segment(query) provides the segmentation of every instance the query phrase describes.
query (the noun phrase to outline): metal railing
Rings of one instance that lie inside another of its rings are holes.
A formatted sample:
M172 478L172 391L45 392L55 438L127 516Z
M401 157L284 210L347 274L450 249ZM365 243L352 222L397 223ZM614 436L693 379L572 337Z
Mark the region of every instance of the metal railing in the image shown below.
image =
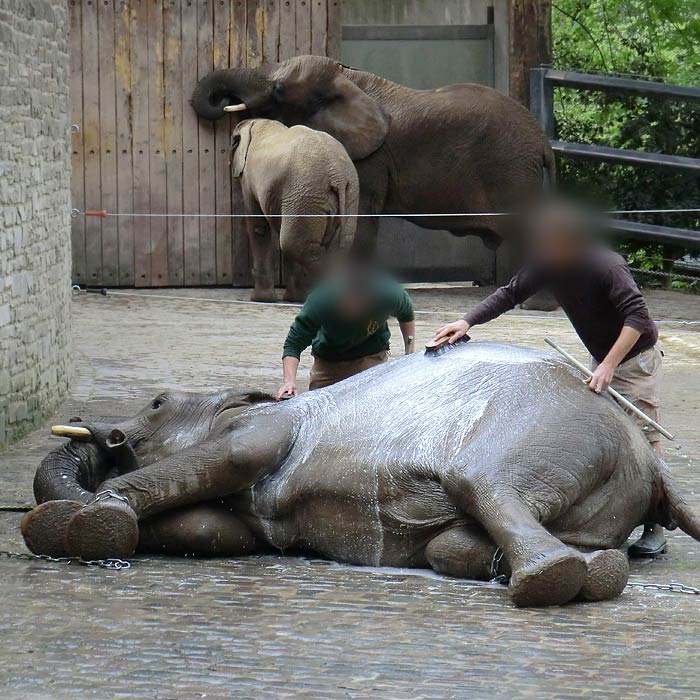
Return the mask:
M587 144L572 143L556 140L554 113L554 88L560 87L620 94L627 93L687 102L700 102L700 88L671 85L660 82L558 70L542 67L530 70L530 109L549 138L553 151L565 157L592 160L616 164L664 169L700 176L700 159ZM610 223L611 231L623 238L660 243L675 249L700 250L700 231L691 230L624 220L612 219Z

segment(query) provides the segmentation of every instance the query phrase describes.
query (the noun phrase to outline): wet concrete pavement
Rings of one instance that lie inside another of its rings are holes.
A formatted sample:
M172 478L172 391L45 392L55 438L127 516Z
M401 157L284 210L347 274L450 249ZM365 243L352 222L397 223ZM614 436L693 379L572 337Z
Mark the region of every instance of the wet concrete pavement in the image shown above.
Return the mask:
M429 572L363 569L326 562L267 556L239 560L137 559L129 571L108 571L77 566L0 558L2 609L0 616L0 688L3 698L272 698L377 698L397 700L428 698L690 698L700 695L696 644L700 622L700 596L631 587L616 602L524 611L511 606L504 587L438 578ZM280 382L279 350L295 308L224 303L247 298L242 290L165 290L138 296L82 296L74 300L75 374L74 393L55 417L131 414L162 388L212 389L236 386L274 390ZM697 469L700 458L700 326L664 322L660 328L666 352L664 424L678 436L667 457L690 503L700 512ZM543 347L543 335L550 335L583 360L585 356L569 325L556 314L515 313L473 332L474 338ZM56 441L44 428L0 456L1 504L30 502L33 469ZM631 582L700 584L700 545L682 534L671 533L669 554L657 562L633 563ZM433 328L475 303L484 290L418 289L412 293L418 310L418 343L428 340ZM700 320L699 298L658 291L648 296L656 318ZM23 551L16 513L0 513L0 550ZM308 381L309 357L304 358L302 380ZM169 296L201 297L217 301L161 298Z

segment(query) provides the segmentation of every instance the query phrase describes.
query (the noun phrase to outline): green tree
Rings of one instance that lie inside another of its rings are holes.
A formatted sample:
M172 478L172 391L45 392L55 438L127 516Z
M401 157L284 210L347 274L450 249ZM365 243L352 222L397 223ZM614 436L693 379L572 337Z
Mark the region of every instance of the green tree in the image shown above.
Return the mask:
M700 0L556 0L552 10L554 62L557 68L630 76L679 84L695 84L700 76ZM558 89L555 94L555 114L558 138L565 141L595 144L700 158L700 105L642 97ZM560 159L560 181L564 189L602 203L606 207L620 209L697 207L700 202L700 178L657 170ZM653 270L663 265L661 247L628 243L621 247L635 266ZM648 222L700 230L700 216L675 214L638 217Z

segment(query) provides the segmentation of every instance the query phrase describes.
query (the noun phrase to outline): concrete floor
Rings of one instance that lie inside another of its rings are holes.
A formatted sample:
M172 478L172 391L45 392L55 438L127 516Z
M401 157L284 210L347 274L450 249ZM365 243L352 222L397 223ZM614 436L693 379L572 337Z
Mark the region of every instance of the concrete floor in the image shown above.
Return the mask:
M364 569L323 562L269 556L237 560L137 559L129 571L110 571L34 561L0 559L2 610L0 614L0 687L3 699L124 698L270 698L376 698L398 700L428 698L688 698L699 696L700 668L696 662L700 596L630 587L616 602L540 610L514 609L502 587L444 579L427 572ZM295 308L227 303L247 299L244 290L164 290L128 296L79 296L73 302L76 377L72 396L54 417L130 414L163 388L212 389L234 385L274 390L280 382L279 351ZM690 503L700 512L697 469L700 458L700 324L661 323L666 360L664 423L678 438L667 445L669 462ZM586 356L567 322L559 315L516 312L473 332L474 340L501 340L541 348L547 334L584 360ZM30 502L32 474L44 454L57 443L44 428L0 456L1 504ZM669 554L657 562L633 563L631 581L664 584L675 580L700 587L700 545L682 534L671 533ZM436 326L472 306L486 291L478 289L419 289L412 292L418 310L418 343L427 340ZM700 298L656 291L648 296L655 318L700 320ZM23 551L16 513L0 513L0 550ZM304 358L302 377L307 382L309 358Z

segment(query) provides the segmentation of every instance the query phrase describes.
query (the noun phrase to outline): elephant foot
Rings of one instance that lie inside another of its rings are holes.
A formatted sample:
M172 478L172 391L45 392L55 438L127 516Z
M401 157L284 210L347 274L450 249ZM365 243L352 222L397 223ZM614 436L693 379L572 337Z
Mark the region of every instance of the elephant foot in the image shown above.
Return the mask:
M63 557L68 555L65 543L65 535L69 521L81 509L83 504L69 500L54 500L40 504L24 516L21 523L21 531L28 549L35 554L46 555L54 557Z
M628 581L629 569L628 560L624 553L616 549L594 551L584 555L587 565L587 573L584 585L578 595L578 599L586 601L602 601L618 597L623 591Z
M251 293L250 300L256 302L276 303L278 301L277 296L274 289L259 289L261 290L254 289Z
M78 556L86 560L112 558L125 558L131 556L137 547L139 536L138 517L126 501L114 496L108 496L94 501L77 511L68 524L65 539L67 550L71 556Z
M292 290L286 289L283 296L283 301L290 303L303 303L306 297L306 293L296 290Z
M534 558L526 565L515 570L510 580L509 591L513 602L520 607L561 605L573 600L585 584L587 573L587 564L583 555L568 547L564 547L551 553Z

